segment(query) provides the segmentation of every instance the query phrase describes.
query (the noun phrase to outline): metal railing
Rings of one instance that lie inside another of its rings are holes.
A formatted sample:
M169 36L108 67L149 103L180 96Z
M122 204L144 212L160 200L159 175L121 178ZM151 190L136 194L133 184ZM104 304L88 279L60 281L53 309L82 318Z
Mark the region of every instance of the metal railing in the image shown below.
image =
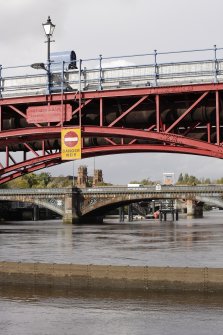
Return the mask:
M76 61L77 69L73 69L69 70L69 64L63 61L60 63L51 63L51 75L47 76L47 64L37 63L41 65L38 70L33 68L30 65L7 67L0 65L0 97L5 98L15 96L37 95L44 94L73 91L82 91L131 88L138 87L149 87L179 85L223 82L223 48L217 48L215 44L213 48L194 50L190 50L167 52L158 52L155 49L153 53L107 57L103 57L100 54L98 58L88 59L80 59Z

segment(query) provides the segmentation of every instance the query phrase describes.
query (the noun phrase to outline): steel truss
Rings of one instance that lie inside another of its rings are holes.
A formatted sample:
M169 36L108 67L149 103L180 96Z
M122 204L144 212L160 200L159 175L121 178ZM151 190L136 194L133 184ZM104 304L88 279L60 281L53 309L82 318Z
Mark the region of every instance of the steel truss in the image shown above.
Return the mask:
M21 97L2 99L0 103L0 143L1 159L0 168L1 184L30 172L62 163L60 155L60 145L61 127L82 127L82 158L112 154L144 152L162 152L192 154L219 158L223 158L223 128L222 97L223 83L217 83L205 84L165 87L130 88L126 89L58 94L43 96ZM66 103L72 105L72 120L64 122L62 118L61 121L29 124L27 120L27 107L34 106L62 105Z

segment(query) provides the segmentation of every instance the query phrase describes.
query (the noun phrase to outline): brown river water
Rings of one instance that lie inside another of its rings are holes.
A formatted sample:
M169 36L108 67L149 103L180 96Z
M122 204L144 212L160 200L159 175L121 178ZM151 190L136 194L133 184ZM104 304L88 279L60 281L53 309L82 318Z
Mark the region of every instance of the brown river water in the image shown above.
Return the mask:
M45 334L61 335L68 334L88 335L107 334L126 334L130 335L145 334L164 335L187 334L222 334L223 324L223 295L194 293L165 293L78 291L40 288L0 287L0 334L8 335ZM190 219L182 218L177 222L162 222L151 220L120 223L116 221L107 220L103 225L64 225L59 221L24 222L0 223L0 261L40 262L94 264L168 266L223 267L223 211L204 212L204 219Z

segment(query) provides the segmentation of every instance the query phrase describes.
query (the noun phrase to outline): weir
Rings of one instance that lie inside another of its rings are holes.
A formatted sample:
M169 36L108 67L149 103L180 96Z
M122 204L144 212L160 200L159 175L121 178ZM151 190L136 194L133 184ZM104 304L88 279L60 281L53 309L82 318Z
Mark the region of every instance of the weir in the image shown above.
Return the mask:
M72 289L78 289L121 290L162 291L189 291L212 292L223 292L223 268L205 268L173 267L124 266L104 265L64 264L31 263L11 262L0 262L0 285L26 285L33 286L64 287Z

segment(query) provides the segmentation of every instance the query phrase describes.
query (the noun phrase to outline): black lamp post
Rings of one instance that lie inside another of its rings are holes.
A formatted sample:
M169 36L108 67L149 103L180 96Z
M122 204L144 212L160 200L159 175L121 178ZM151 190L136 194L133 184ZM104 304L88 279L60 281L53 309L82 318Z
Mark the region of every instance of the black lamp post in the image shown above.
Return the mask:
M50 53L50 43L53 42L51 39L52 36L55 28L55 26L51 21L50 16L48 16L47 22L43 24L42 23L44 30L45 34L47 38L47 42L46 40L47 46L47 65L48 83L48 93L50 94L51 79L50 64L51 66Z

